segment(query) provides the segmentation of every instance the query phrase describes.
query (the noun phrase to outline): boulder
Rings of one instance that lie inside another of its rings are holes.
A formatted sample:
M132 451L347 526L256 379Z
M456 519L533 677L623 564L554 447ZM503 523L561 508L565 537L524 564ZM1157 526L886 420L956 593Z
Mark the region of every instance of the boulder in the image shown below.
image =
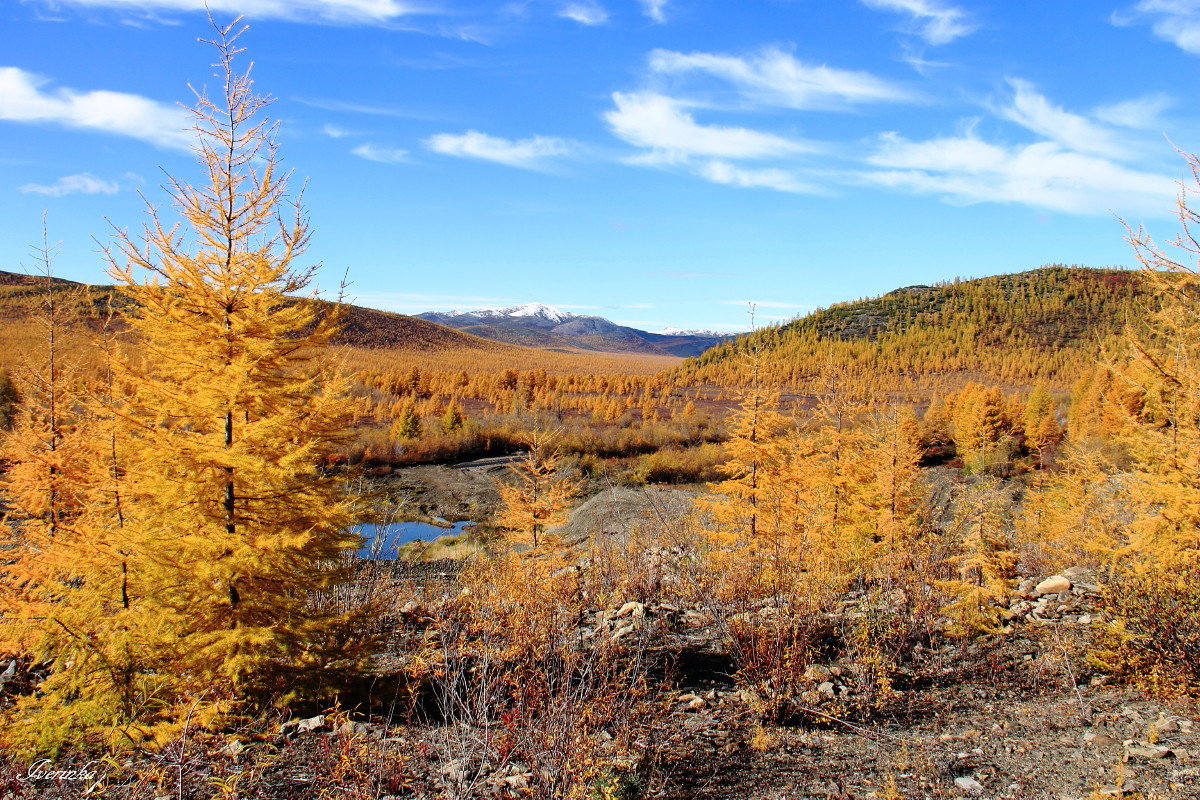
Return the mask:
M968 776L963 776L954 779L955 785L960 791L969 796L975 797L982 796L984 789L983 785L973 778Z
M630 601L621 606L616 614L616 618L622 618L628 616L632 616L639 619L645 615L645 605L636 601Z
M1066 592L1071 589L1071 581L1067 578L1060 575L1055 575L1047 578L1037 584L1033 591L1034 596L1039 597Z

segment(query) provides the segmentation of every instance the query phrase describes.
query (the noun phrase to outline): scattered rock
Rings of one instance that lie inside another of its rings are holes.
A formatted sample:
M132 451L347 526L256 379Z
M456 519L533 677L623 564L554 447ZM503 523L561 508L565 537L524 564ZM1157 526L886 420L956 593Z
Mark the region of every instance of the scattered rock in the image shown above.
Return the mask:
M968 776L956 777L954 781L956 787L961 791L969 796L978 797L983 795L984 791L983 785L973 778Z
M1169 747L1161 746L1143 742L1127 744L1125 751L1125 760L1155 761L1161 759L1172 757L1174 755L1172 751Z
M1034 596L1040 598L1047 595L1057 594L1070 591L1072 585L1069 579L1060 575L1055 575L1047 578L1037 584L1033 591Z
M350 737L371 734L371 729L368 725L358 722L350 721L346 721L336 729L336 733L342 736Z
M616 618L623 618L631 615L636 618L642 618L645 614L645 604L635 601L630 601L621 606L616 614Z
M246 748L244 744L239 740L234 739L219 750L219 754L231 758L237 758Z
M465 759L455 759L447 762L438 768L438 773L452 782L458 783L465 780L467 763Z
M805 680L817 683L827 681L832 675L832 671L828 668L819 664L815 664L808 667L802 677Z
M295 728L298 733L313 732L321 730L326 727L326 720L324 715L318 715L313 717L296 721Z

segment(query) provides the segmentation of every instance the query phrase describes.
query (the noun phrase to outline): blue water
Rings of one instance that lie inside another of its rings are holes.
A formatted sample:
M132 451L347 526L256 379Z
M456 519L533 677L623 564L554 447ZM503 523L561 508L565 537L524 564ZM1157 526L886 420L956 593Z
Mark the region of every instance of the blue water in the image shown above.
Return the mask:
M461 534L464 527L472 523L468 521L454 523L450 528L439 526L424 522L399 522L380 525L367 523L355 526L354 531L364 537L364 544L357 554L361 557L387 559L396 558L396 549L400 545L419 540L428 541L441 537Z

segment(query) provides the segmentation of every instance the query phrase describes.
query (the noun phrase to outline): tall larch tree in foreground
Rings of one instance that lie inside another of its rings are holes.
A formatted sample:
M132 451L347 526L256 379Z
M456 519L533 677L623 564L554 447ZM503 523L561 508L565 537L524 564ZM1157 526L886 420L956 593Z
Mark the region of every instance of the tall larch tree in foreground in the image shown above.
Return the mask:
M226 699L291 688L297 672L327 657L340 620L312 609L308 597L341 577L340 557L359 544L352 531L355 506L341 479L319 472L318 461L341 438L353 410L344 379L324 351L338 322L295 294L307 288L316 269L295 266L309 239L309 227L298 202L289 197L274 143L274 127L260 116L270 100L254 93L249 72L236 71L238 22L216 31L218 93L197 92L193 113L197 155L206 180L198 187L172 177L167 186L183 224L168 225L153 209L141 238L122 232L109 256L111 271L132 303L126 319L138 342L140 358L124 365L120 380L132 389L118 411L126 429L124 468L128 474L127 525L136 527L145 546L140 602L154 606L175 679L171 695L180 703Z

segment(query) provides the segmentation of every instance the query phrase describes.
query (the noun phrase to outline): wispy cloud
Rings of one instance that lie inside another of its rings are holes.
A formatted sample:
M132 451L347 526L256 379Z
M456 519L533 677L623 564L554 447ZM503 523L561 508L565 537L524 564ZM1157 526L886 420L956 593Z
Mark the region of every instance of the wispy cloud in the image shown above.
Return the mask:
M895 12L908 15L915 24L915 33L931 45L946 44L974 32L979 27L964 10L940 0L861 0L863 4L875 10Z
M46 89L49 80L15 67L0 67L0 120L28 123L56 124L71 128L91 130L140 139L161 147L186 150L194 144L191 121L186 111L176 106L162 103L138 95L102 90L82 92L67 88Z
M821 193L820 189L813 185L800 180L792 173L786 170L777 168L751 169L741 168L724 161L715 160L706 162L697 169L697 174L706 179L715 183L743 188L769 188L784 192L805 193Z
M211 12L226 15L242 15L254 19L280 19L297 22L348 25L378 25L391 23L403 17L422 13L423 7L401 0L55 0L54 5L88 8L101 8L152 15L167 12Z
M577 2L569 2L562 6L557 13L560 17L569 19L586 26L595 26L602 25L608 22L609 18L608 12L597 3L590 0L581 0Z
M662 24L666 22L666 8L668 4L668 0L641 0L644 14L653 21L657 23Z
M1156 93L1093 109L1092 114L1095 118L1111 124L1127 128L1149 130L1160 130L1166 125L1160 116L1175 103L1171 97L1162 93Z
M633 163L650 164L681 163L691 156L750 159L791 154L815 150L812 145L771 134L740 127L700 125L685 108L688 104L681 100L654 93L626 93L616 92L612 95L615 107L604 115L613 133L628 143L652 151L632 159Z
M118 181L102 179L90 173L80 173L61 177L52 184L46 185L31 183L19 187L19 191L26 193L31 193L54 197L60 197L72 194L115 194L121 190L122 184Z
M322 98L292 97L294 101L313 108L330 111L428 121L439 121L444 119L426 113L388 106L383 106Z
M649 61L650 70L660 74L706 74L734 85L751 101L764 105L796 109L826 108L855 103L911 100L911 93L902 87L862 71L850 71L822 65L808 64L777 48L769 48L748 56L736 56L706 53L683 53L667 50L652 51Z
M573 155L578 149L574 142L555 137L537 136L516 140L512 140L492 136L478 131L470 130L463 134L437 134L425 140L424 145L430 150L444 155L485 160L525 169L542 170L548 168L555 158Z
M1069 213L1093 214L1159 212L1169 207L1177 185L1171 178L1122 166L1108 159L1067 150L1058 143L1046 141L1022 145L1008 145L986 142L972 134L912 142L896 134L883 135L868 163L880 169L861 174L862 181L875 185L939 196L954 203L971 204L986 202L1017 203Z
M341 127L327 123L323 125L320 131L323 135L331 138L338 139L351 135L351 131Z
M1081 115L1066 111L1062 108L1053 104L1029 82L1021 79L1008 79L1014 90L1012 103L1001 111L1002 116L1071 150L1109 157L1120 157L1126 154L1128 147L1118 140L1112 131Z
M369 143L365 143L350 149L352 154L367 160L387 164L396 164L409 162L408 151L403 149L382 147Z
M1149 21L1153 32L1160 38L1174 44L1182 50L1195 54L1200 54L1200 0L1140 0L1130 12L1118 12L1113 14L1112 20L1115 25L1127 25L1142 21Z

